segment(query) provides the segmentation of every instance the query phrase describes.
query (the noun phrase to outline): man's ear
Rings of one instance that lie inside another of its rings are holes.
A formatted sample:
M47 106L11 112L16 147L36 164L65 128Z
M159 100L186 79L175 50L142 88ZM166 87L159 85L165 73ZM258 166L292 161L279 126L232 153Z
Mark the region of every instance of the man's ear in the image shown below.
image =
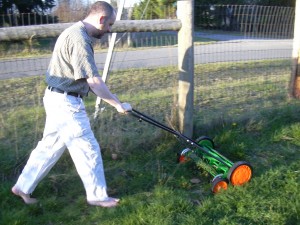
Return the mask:
M99 22L101 23L99 24L104 24L106 18L104 17L106 16L100 16Z

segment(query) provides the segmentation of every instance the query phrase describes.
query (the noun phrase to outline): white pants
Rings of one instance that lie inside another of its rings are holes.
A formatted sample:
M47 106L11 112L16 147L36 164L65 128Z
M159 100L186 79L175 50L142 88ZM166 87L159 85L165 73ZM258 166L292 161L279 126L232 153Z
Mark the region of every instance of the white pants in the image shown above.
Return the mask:
M46 122L42 140L38 144L36 148L32 152L15 186L26 194L32 193L40 181L45 177L61 156L67 147L69 151L78 173L84 185L88 201L92 201L105 200L107 197L106 184L101 154L99 145L91 129L89 120L85 110L84 104L81 98L74 97L69 95L52 92L47 89L43 98L46 115Z

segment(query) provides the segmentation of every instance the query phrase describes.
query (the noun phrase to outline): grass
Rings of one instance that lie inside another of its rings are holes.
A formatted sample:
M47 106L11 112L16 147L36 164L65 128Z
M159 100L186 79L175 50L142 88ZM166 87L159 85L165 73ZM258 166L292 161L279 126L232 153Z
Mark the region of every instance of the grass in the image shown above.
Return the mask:
M32 57L44 55L51 55L57 38L42 38L40 39L34 39L30 42L26 40L24 41L4 42L0 43L0 59L3 59L19 57ZM173 46L177 45L177 36L176 32L166 32L156 33L150 32L149 34L145 33L140 34L136 33L132 38L131 45L133 46L128 46L127 40L127 36L125 36L126 40L124 38L116 44L115 51L126 51L131 50L152 47L150 48L156 47ZM108 40L102 40L101 43L95 42L94 48L97 52L101 51L106 52L108 48ZM195 37L194 43L197 45L202 44L207 44L215 41L208 38Z
M9 192L32 149L41 137L45 117L41 100L45 86L44 77L39 77L7 80L0 84L1 109L0 116L0 180L0 197L1 201L0 224L117 224L160 224L164 225L175 224L298 224L300 220L300 159L299 154L300 140L299 101L287 98L287 86L289 75L289 62L282 60L200 65L195 68L195 96L194 137L205 135L212 137L217 146L218 151L233 161L245 160L250 162L254 169L254 175L251 182L242 187L231 187L226 191L213 196L210 191L212 177L206 172L198 168L191 162L184 164L176 164L176 153L184 149L185 145L169 134L144 122L140 123L132 117L118 115L109 105L99 116L97 120L93 119L95 97L91 95L85 100L95 134L101 145L109 191L112 196L120 197L122 202L118 208L106 209L88 206L85 200L84 189L67 151L49 174L39 185L33 194L40 199L40 204L27 206ZM122 100L131 102L135 108L169 125L174 121L174 99L177 75L175 68L162 68L157 70L151 69L118 71L110 75L109 86ZM117 154L118 158L114 161L111 154ZM200 182L191 182L196 177Z

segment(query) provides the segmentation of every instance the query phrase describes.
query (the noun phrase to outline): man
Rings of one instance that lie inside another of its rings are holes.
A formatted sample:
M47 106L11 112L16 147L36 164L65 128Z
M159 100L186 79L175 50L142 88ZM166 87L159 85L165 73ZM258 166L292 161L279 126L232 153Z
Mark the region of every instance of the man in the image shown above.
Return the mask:
M32 204L38 201L30 196L40 181L45 177L61 156L67 147L86 191L87 199L88 204L106 207L113 207L118 205L119 199L108 197L105 177L100 149L99 145L93 134L85 108L82 100L82 96L86 96L90 89L98 96L111 105L120 113L125 113L133 108L127 103L121 103L116 96L112 94L99 75L94 59L92 43L91 37L100 39L105 33L109 32L116 18L116 13L110 4L102 1L98 1L93 4L87 17L82 21L78 22L64 31L59 37L56 43L46 76L46 81L48 85L43 100L46 113L46 121L42 140L38 144L31 154L26 165L12 190L14 194L22 198L26 204Z

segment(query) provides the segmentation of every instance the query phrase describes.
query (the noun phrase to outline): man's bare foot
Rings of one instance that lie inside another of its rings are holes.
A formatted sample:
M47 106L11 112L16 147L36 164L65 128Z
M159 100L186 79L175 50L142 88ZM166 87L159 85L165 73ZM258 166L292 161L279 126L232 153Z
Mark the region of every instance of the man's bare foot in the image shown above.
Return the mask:
M119 203L120 200L116 198L108 197L106 200L102 201L88 201L88 204L96 206L106 207L107 208L116 207Z
M26 194L21 191L16 187L14 185L11 190L13 194L17 195L17 196L21 197L26 204L34 204L38 202L36 198L31 198L29 194Z

